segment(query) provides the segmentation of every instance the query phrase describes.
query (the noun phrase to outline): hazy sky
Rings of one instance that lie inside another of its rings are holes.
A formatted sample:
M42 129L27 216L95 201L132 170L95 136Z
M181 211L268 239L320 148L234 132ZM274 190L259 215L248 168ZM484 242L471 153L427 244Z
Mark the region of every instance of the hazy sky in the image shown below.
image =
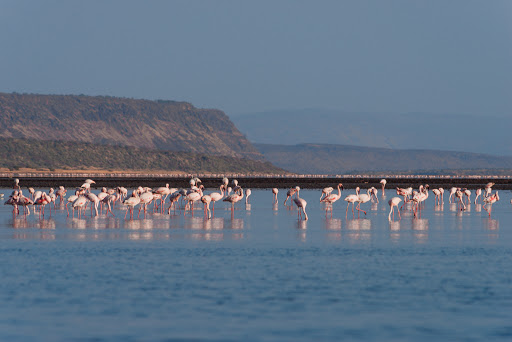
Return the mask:
M199 107L220 108L230 115L274 109L320 107L351 111L464 113L483 115L512 115L512 0L370 1L189 1L39 1L1 0L0 8L0 91L63 94L85 94L188 101Z

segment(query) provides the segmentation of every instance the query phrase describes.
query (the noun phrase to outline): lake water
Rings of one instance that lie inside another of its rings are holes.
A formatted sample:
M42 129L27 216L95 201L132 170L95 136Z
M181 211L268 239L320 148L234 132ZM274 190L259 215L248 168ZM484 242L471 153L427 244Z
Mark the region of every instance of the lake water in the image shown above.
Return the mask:
M301 190L301 197L307 200L308 221L297 221L297 210L283 207L284 190L280 190L279 205L273 206L271 190L253 190L250 206L238 202L233 219L226 203L217 203L214 219L204 220L200 205L193 216L148 214L145 219L124 220L125 210L119 207L114 210L116 217L68 218L63 207L50 215L47 207L44 220L35 215L12 217L12 207L0 204L0 341L329 341L352 340L429 341L448 340L471 341L512 341L512 209L510 191L500 191L501 201L494 205L491 219L479 205L471 205L468 211L460 212L445 199L444 207L435 207L432 193L420 218L414 218L410 210L403 211L401 222L388 223L388 201L395 194L389 189L379 204L362 204L368 214L353 218L350 209L347 220L343 200L335 202L333 218L326 218L324 208L319 202L320 190ZM7 198L10 190L0 189L5 195L2 204ZM354 191L344 190L342 198Z

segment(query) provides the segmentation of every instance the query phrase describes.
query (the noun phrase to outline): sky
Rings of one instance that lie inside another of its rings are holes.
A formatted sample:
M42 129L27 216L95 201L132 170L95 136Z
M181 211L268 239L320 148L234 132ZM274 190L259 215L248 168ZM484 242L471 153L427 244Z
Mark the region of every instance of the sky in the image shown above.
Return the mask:
M312 1L289 0L271 1L132 1L128 0L110 1L51 1L0 0L0 92L105 95L125 97L187 101L198 107L222 109L230 116L276 109L325 108L359 112L420 112L469 114L487 116L511 116L512 109L512 1L434 0L430 1L396 0Z

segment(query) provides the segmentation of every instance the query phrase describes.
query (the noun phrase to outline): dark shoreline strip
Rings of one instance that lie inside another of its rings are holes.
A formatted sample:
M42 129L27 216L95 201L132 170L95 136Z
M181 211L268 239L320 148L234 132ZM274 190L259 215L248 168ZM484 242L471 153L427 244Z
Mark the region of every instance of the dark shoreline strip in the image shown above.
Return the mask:
M278 188L283 189L298 186L305 189L319 189L329 186L335 187L340 182L347 188L354 188L358 186L362 188L367 188L374 186L381 191L379 182L383 177L370 177L366 176L356 177L311 177L303 176L271 177L238 176L229 177L230 181L236 178L241 186L245 188ZM512 190L512 178L502 177L483 176L478 178L464 177L442 178L430 176L400 176L398 177L386 177L387 182L386 189L392 192L395 187L412 187L416 188L421 184L429 184L431 189L440 187L447 188L452 186L465 187L469 189L483 188L489 182L497 183L493 188L499 190ZM92 175L88 176L96 181L94 188L123 186L129 188L138 186L159 187L169 183L170 187L183 188L189 187L190 177L162 177L148 176L126 177L95 177ZM76 177L18 177L22 188L32 187L37 188L45 188L63 186L67 188L73 188L81 186L86 177L78 176ZM222 177L208 177L200 176L203 185L207 188L216 188L222 183ZM0 177L0 188L12 188L14 184L14 177Z

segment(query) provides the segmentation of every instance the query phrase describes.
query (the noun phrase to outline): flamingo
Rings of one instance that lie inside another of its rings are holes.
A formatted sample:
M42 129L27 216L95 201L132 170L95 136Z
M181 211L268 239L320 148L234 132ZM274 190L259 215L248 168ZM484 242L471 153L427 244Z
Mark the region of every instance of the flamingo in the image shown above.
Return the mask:
M138 217L139 218L141 210L143 209L144 211L144 217L146 214L147 209L147 205L148 205L153 201L154 197L153 193L148 191L149 192L143 192L139 197L140 202L139 202L141 206L139 206Z
M440 199L441 193L439 189L434 189L432 190L435 196L435 205L440 205Z
M328 204L326 207L326 217L327 215L328 209L330 206L331 216L332 219L332 211L333 211L332 207L333 203L340 199L341 195L341 189L343 189L343 187L342 183L339 183L337 187L338 193L336 194L331 194L327 195L322 199L320 201Z
M388 216L388 220L392 222L391 215L393 212L393 221L394 219L394 208L396 207L398 212L399 218L401 221L400 210L398 207L399 203L403 200L402 199L398 197L394 197L388 201L388 203L390 207L390 211Z
M457 190L461 190L460 189L456 187L452 187L450 190L449 203L452 203L452 196L456 194Z
M31 199L34 200L35 197L34 196L35 191L34 188L30 187L29 186L28 190L30 194Z
M297 192L296 188L292 188L287 191L287 196L284 202L285 207L286 205L287 200L291 197Z
M487 197L483 200L485 204L484 204L483 208L488 212L490 218L492 210L492 205L498 201L499 201L500 197L499 199L498 191L496 191L496 193L492 195ZM488 206L489 206L489 210L485 207Z
M180 192L176 192L172 194L171 194L169 198L170 202L170 204L168 209L168 213L170 216L170 211L174 206L174 213L175 211L175 204L179 199L182 195Z
M352 211L354 216L354 203L358 201L359 200L359 196L356 194L352 194L345 197L344 201L348 202L347 203L346 214L346 218L348 214L348 208L351 202L352 204Z
M4 204L7 205L12 205L13 207L13 213L15 216L19 214L18 205L18 190L14 190L8 199Z
M63 204L62 203L66 194L66 188L65 190L64 186L59 186L59 190L57 190L56 195L58 199L59 197L59 204Z
M361 202L362 203L366 203L370 201L371 199L371 194L370 196L371 191L372 190L368 189L366 194L359 194L358 197L358 201L357 199L358 204L356 207L356 208L359 212L358 211L358 216L360 211L363 211L365 214L366 216L367 212L365 211L360 209Z
M223 201L230 202L231 204L231 208L232 218L234 215L234 205L243 198L244 194L241 188L239 191L231 195L230 195L223 199Z
M372 199L372 203L374 198L376 202L379 203L378 196L378 189L374 188L376 187L371 187L370 190L371 195Z
M300 198L299 195L300 187L297 186L295 189L296 189L296 196L293 200L299 209L298 212L298 218L301 213L301 211L303 212L305 217L304 220L306 221L308 220L308 216L305 210L307 203L304 199Z
M465 189L463 194L466 196L467 200L467 204L470 204L471 200L470 202L471 191L467 189Z
M73 202L72 206L73 210L73 218L74 216L74 212L75 208L78 209L78 216L80 219L82 209L83 209L87 202L87 198L83 195L81 195Z
M90 183L83 183L81 186L81 188L85 190L87 192L91 191L90 190Z
M476 197L475 196L474 204L478 203L477 202L478 197L480 197L482 193L482 189L478 188L480 189L478 189L475 191Z
M249 200L249 198L252 192L251 189L246 189L246 193L245 196L246 196L245 200L245 204L248 204Z
M492 189L492 187L496 184L492 182L490 182L486 184L484 193L484 197L489 197L491 195Z
M213 204L212 203L213 209L213 217L214 215L215 202L219 201L220 200L224 197L224 185L222 185L218 188L220 189L220 193L216 192L210 193L210 195L209 195Z
M133 213L134 207L140 204L140 199L136 190L132 193L132 197L127 198L123 203L124 204L129 208L125 214L125 219L128 212L129 210L130 214L130 219L133 219Z
M100 202L98 196L91 192L85 195L90 202L92 203L91 208L91 215L92 217L93 205L97 217L98 215L98 206ZM108 212L107 213L108 215Z
M455 195L458 200L459 198L459 202L461 203L461 211L464 210L466 210L466 206L463 199L463 193L460 189L456 191Z
M69 203L73 203L79 197L80 193L77 189L75 192L75 195L68 197L66 205L67 215L68 217L69 215L68 207L67 207Z
M171 190L175 190L174 192L177 190L173 189L170 189L168 184L167 183L165 187L160 187L154 191L153 192L162 196L160 199L160 203L162 206L162 211L163 209L163 205L165 205L165 202L168 196L174 191Z
M187 209L187 205L191 212L193 216L194 204L195 202L199 201L202 197L203 195L201 190L199 188L199 191L195 191L188 193L185 197L185 201L186 199L187 203L185 207L184 216L185 214Z
M18 206L23 206L25 215L30 215L30 211L28 207L28 205L33 205L34 203L34 201L27 197L23 196L21 189L18 194L18 198L17 203Z
M381 179L379 183L381 184L382 188L382 196L386 195L385 194L385 187L387 183L386 179Z
M51 199L48 194L47 194L44 192L42 192L40 197L37 197L34 201L34 205L39 205L43 207L39 210L39 216L41 216L41 212L44 218L44 209L46 205L46 204L51 203Z
M320 198L320 202L321 202L323 197L325 196L326 197L330 195L334 189L333 187L325 187L322 191Z
M278 188L272 188L273 197L274 201L274 203L278 203L278 199L277 196L279 191Z
M441 194L441 202L444 203L444 188L440 187L439 190Z
M200 200L201 200L202 203L204 203L204 214L205 218L210 219L211 217L210 209L209 206L212 199L211 199L210 195L203 195Z
M403 198L404 204L408 202L409 196L413 195L412 194L412 188L410 188L410 187L406 189L397 187L396 189L397 195L402 196L403 196ZM403 207L403 204L402 205Z
M104 203L105 204L107 205L107 211L106 215L108 216L109 211L115 218L115 216L112 211L111 207L111 203L116 201L118 197L116 196L118 195L109 195L107 194L107 196L101 196L103 197L100 201L102 207ZM100 193L102 194L106 194L107 193ZM99 199L99 196L98 197Z

